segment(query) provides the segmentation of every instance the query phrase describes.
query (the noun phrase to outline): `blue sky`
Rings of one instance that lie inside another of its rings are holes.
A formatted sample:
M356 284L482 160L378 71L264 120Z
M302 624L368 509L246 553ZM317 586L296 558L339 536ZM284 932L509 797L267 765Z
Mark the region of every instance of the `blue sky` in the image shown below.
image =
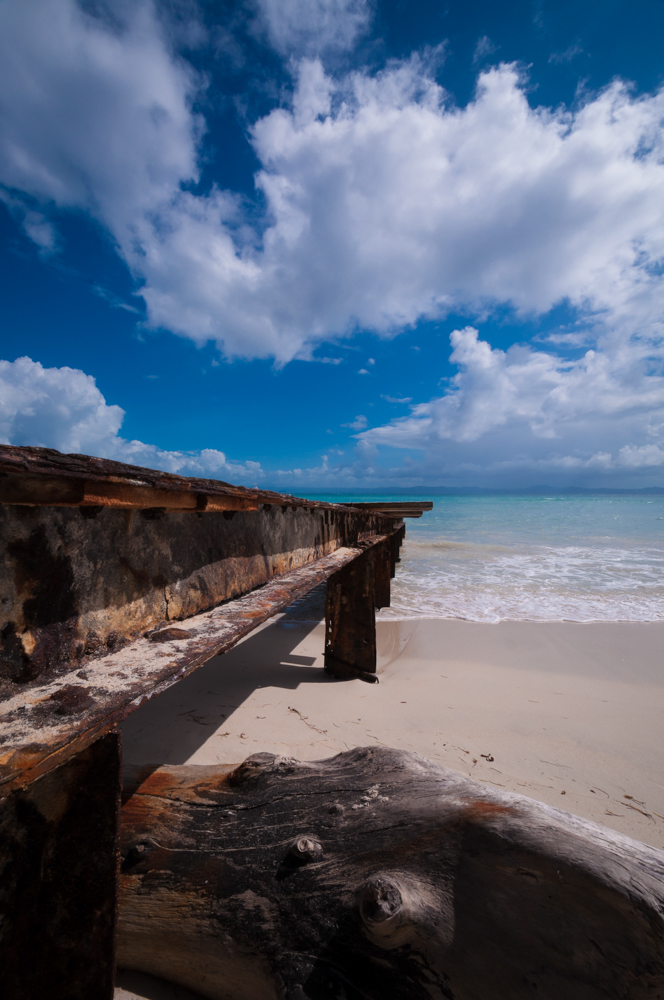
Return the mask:
M170 0L0 0L0 222L2 266L0 440L103 455L180 472L295 490L443 485L526 486L537 483L619 486L664 485L663 279L664 267L664 122L663 59L664 0L583 2L369 2L365 0Z

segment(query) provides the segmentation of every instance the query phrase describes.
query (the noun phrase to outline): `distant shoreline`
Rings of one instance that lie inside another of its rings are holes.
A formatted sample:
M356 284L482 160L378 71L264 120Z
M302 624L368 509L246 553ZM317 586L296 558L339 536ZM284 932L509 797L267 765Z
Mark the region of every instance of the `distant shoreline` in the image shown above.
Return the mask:
M515 489L486 488L473 486L457 487L445 487L441 486L398 488L379 488L373 489L363 488L307 491L307 495L313 498L320 497L347 496L352 493L361 496L409 496L413 495L442 496L543 496L551 495L578 496L628 496L664 496L664 487L644 487L639 489L564 487L558 487L546 485L537 485L525 488Z

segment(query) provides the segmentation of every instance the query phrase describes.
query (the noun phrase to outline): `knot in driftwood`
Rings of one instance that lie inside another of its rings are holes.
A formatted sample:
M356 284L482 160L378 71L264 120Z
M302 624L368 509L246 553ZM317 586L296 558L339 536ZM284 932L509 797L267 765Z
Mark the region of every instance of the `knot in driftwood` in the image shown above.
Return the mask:
M323 848L320 842L307 836L299 836L291 844L289 850L289 854L295 859L303 863L314 861L320 859L323 854Z
M248 785L253 786L260 779L269 775L274 776L291 774L296 766L303 766L292 758L275 755L271 753L264 752L254 754L248 757L229 774L227 780L231 787L243 786Z
M476 1000L482 998L565 1000L664 1000L664 853L533 800L485 787L405 751L373 747L352 750L325 761L299 762L272 754L255 754L233 770L227 784L225 767L181 766L152 770L133 783L123 811L123 840L128 856L123 870L119 930L119 965L162 976L216 1000L293 998L367 1000Z
M158 845L151 837L136 843L128 849L122 861L121 869L123 873L130 870L147 859L151 853L158 848Z
M413 937L417 924L422 922L420 912L421 906L417 891L399 881L395 877L382 875L373 877L366 882L358 892L357 903L365 934L374 944L383 949L398 948L410 942Z
M359 892L359 908L362 919L365 924L374 925L393 919L401 910L403 906L403 899L398 887L392 880L384 877L375 877L367 882Z

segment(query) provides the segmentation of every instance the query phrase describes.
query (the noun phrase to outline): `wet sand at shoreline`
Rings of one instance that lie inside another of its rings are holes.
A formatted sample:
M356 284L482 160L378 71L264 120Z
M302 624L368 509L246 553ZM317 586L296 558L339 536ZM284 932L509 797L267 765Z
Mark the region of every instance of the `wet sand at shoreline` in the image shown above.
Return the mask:
M547 623L509 622L482 624L444 618L378 622L379 685L331 680L322 671L323 625L273 621L135 713L123 725L125 763L208 764L238 762L254 752L268 751L305 760L321 759L353 747L377 744L412 750L476 780L552 804L660 848L664 846L664 623ZM141 997L168 1000L185 1000L192 995L178 987L160 987L131 973L120 973L117 1000Z

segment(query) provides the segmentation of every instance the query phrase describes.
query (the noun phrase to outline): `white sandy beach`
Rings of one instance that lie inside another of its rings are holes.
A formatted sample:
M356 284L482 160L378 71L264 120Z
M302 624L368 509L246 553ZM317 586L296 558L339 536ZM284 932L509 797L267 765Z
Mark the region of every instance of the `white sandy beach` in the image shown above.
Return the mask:
M206 764L236 762L257 751L269 751L302 759L320 759L353 747L377 743L412 750L475 779L555 805L661 848L664 838L664 623L546 623L508 622L485 624L439 619L378 622L379 685L331 680L322 671L323 626L271 623L261 628L223 657L219 657L135 713L123 725L125 762L130 763ZM121 972L117 998L186 999L189 993Z

